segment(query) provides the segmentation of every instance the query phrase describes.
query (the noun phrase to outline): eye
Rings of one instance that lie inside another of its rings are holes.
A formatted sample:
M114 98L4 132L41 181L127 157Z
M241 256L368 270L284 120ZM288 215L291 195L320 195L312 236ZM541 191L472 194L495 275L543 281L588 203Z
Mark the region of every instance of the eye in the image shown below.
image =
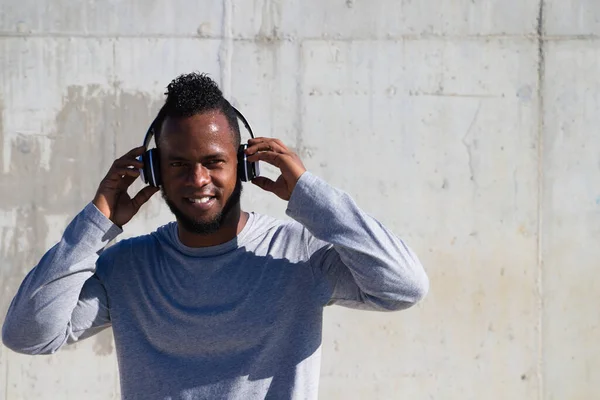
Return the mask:
M208 167L215 167L220 165L224 163L226 161L219 159L212 159L214 160L210 160L204 163L203 164Z
M171 162L170 165L172 167L180 167L184 166L184 163L179 161L175 161L177 162Z

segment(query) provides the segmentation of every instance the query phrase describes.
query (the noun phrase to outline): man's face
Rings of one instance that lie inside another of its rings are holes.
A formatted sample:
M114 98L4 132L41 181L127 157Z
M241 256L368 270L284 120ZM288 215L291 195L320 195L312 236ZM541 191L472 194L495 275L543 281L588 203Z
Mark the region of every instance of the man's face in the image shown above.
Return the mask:
M163 122L159 143L163 197L179 222L187 231L200 234L215 233L238 206L241 193L241 181L237 180L237 149L226 117L220 111L210 111L187 118L168 118Z

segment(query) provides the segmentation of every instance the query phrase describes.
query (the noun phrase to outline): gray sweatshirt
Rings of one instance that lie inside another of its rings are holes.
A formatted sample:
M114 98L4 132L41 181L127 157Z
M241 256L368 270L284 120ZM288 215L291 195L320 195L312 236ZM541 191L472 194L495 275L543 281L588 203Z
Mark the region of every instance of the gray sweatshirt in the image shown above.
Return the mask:
M50 354L67 344L89 337L112 326L118 359L122 399L316 399L318 392L323 307L332 304L366 310L389 311L406 309L424 297L429 287L428 279L418 259L406 245L378 222L364 213L347 194L333 187L309 172L305 172L296 185L286 211L292 220L284 222L252 212L240 235L229 242L209 248L190 248L179 242L176 222L162 226L154 232L106 246L122 232L90 202L68 226L60 242L50 249L24 280L9 308L2 330L3 344L15 351L27 354Z

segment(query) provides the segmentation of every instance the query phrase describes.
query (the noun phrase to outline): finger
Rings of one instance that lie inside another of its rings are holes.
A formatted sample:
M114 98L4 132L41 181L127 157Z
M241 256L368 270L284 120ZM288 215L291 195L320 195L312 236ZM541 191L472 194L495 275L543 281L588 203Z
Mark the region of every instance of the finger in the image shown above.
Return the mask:
M130 168L124 167L117 167L112 170L112 172L114 176L118 175L119 177L123 177L128 176L136 178L140 175L140 173L139 169Z
M135 176L125 176L121 178L119 184L120 189L124 191L125 190L130 186L134 183L133 182L138 178Z
M155 193L159 191L159 187L147 186L140 191L136 195L132 200L132 204L137 212L143 204L147 202Z
M105 177L104 181L111 186L115 186L120 188L125 189L131 185L140 174L139 170L135 169L125 168L112 168Z
M134 148L129 151L119 158L122 159L130 158L142 155L145 151L146 150L145 146L140 146L135 148Z
M272 139L273 138L262 137L258 136L260 137L255 137L248 140L248 144L251 145L262 142L267 141Z
M139 177L140 173L139 169L125 168L112 168L107 175L106 180L108 182L112 182L112 185L116 185L120 190L125 190Z
M278 146L286 151L290 151L289 150L285 144L279 139L273 138L275 139L272 139L277 145Z
M257 137L248 140L249 147L256 145L270 146L271 148L280 150L281 151L290 151L287 147L280 139L272 138L261 137Z
M277 145L285 148L286 147L284 143L279 139L278 138L260 137L255 137L250 139L249 138L248 142L250 145L262 142L275 142Z
M254 154L260 152L269 152L284 153L289 152L285 146L282 146L274 140L266 141L258 142L254 144L249 146L246 150L246 154L251 155L249 154Z
M127 159L121 158L122 159L117 159L113 164L114 166L119 167L123 167L139 169L143 168L144 163L134 158Z
M264 177L255 177L251 182L262 189L266 191L273 192L275 191L275 182L268 178Z
M121 168L113 166L107 173L103 181L103 185L108 185L112 187L118 187L122 189L126 189L140 174L139 169L125 168ZM123 178L127 178L125 182Z
M247 159L250 162L254 162L263 161L275 166L279 169L285 163L285 159L286 155L284 154L273 152L264 151L260 152L257 152L248 156Z
M144 163L136 158L137 157L131 156L126 155L116 160L113 163L113 167L123 167L136 168L138 169L143 168Z

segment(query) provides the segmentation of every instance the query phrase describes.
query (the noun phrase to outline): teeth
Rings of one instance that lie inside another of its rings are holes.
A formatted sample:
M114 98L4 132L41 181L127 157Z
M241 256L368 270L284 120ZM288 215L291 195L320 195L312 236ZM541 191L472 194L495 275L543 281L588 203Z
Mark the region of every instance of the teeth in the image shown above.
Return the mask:
M196 198L188 198L189 201L193 203L206 203L210 201L211 199L211 197L207 196L206 197Z

